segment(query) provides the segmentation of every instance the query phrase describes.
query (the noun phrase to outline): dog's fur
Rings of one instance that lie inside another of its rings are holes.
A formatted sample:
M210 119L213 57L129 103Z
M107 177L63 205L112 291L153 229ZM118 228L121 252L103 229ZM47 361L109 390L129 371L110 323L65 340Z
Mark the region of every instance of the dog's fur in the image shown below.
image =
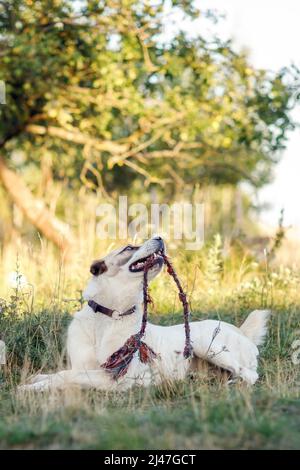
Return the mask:
M183 379L189 373L192 363L206 361L231 373L232 378L240 378L249 384L254 384L258 378L257 369L258 345L262 344L267 330L266 326L270 311L258 310L251 313L240 328L217 320L205 320L190 323L194 360L186 360L183 356L185 337L183 324L165 327L148 323L143 341L154 350L157 356L151 364L141 363L137 354L133 359L125 376L115 381L107 371L100 367L110 355L122 346L131 335L139 331L142 317L142 300L143 272L131 272L130 267L133 263L165 248L161 237L154 237L139 247L129 246L115 250L102 259L94 262L91 267L92 276L84 293L86 299L92 299L98 303L115 311L111 317L95 312L87 304L75 315L68 329L67 348L71 369L48 375L37 375L31 383L22 387L26 389L42 390L77 385L84 387L108 390L125 390L135 384L147 386L152 383L157 384L164 380ZM147 274L150 281L162 270L163 260L159 256L156 263ZM136 305L135 312L127 317L119 314Z

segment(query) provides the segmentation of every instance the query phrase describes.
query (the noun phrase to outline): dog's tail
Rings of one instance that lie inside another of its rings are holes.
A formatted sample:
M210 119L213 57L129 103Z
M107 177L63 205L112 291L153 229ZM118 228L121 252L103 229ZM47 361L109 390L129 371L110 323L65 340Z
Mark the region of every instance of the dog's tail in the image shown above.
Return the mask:
M245 321L241 326L240 329L254 344L258 346L263 344L267 331L267 324L271 311L269 310L256 310L251 312Z

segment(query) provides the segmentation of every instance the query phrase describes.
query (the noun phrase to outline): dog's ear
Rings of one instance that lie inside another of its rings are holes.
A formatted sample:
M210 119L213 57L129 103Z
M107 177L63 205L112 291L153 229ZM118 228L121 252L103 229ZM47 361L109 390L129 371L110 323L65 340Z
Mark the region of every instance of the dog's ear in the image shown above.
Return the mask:
M98 260L93 262L90 268L90 271L92 275L97 276L104 273L108 269L106 265L105 261Z

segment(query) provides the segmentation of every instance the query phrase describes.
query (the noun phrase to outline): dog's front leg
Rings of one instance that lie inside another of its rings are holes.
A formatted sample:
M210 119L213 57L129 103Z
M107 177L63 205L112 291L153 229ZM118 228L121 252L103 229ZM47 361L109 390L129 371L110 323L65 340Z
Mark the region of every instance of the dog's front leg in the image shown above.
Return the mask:
M34 382L34 383L23 385L17 388L20 391L41 391L65 389L65 388L73 386L79 386L82 388L105 390L112 390L116 387L116 383L112 381L107 372L98 369L96 370L67 370L45 376L45 378Z

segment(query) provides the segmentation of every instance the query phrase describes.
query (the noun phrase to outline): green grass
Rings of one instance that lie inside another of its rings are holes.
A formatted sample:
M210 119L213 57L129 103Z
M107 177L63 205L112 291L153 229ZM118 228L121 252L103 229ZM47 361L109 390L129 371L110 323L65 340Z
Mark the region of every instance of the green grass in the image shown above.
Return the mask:
M267 393L262 383L250 390L237 386L224 389L215 384L209 386L197 383L176 384L176 389L171 397L156 389L145 390L135 390L126 395L107 396L98 392L91 393L73 392L68 396L65 392L53 397L35 397L34 405L28 400L19 402L7 392L2 392L1 401L0 441L2 448L84 448L107 449L132 449L209 448L241 448L245 449L262 448L299 448L300 436L300 404L297 393L271 392Z
M269 449L298 449L300 441L300 404L298 395L274 393L267 393L260 384L252 391L236 387L224 390L216 386L204 387L199 384L185 385L179 384L178 394L171 399L157 396L157 390L133 391L126 398L118 396L107 397L98 392L67 397L62 392L57 398L56 406L46 397L35 399L35 411L29 403L21 406L6 393L1 396L0 442L2 448L115 449L175 449L231 448L250 449L260 448Z

